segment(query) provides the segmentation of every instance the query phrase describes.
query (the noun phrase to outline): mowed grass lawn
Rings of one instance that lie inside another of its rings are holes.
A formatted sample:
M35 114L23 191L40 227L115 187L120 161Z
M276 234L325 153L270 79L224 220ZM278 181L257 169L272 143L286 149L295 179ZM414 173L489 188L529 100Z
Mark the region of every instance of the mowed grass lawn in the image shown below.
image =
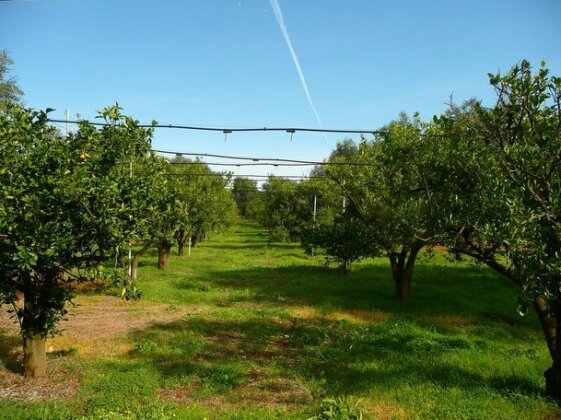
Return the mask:
M2 364L0 376L0 418L153 418L222 419L307 418L320 414L323 399L341 397L360 406L366 418L505 419L555 418L561 414L544 396L543 372L551 363L535 316L520 317L517 313L517 290L488 269L448 262L443 254L421 258L415 271L412 302L404 307L393 299L393 284L385 258L355 263L347 276L340 276L334 268L323 268L323 256L307 257L296 244L268 243L264 229L245 221L226 234L217 235L196 247L191 256L172 256L169 271L157 271L155 251L141 262L139 285L145 295L140 303L125 303L103 291L79 296L62 336L49 340L49 379L23 382L17 374L19 345L17 332L5 319L0 324Z

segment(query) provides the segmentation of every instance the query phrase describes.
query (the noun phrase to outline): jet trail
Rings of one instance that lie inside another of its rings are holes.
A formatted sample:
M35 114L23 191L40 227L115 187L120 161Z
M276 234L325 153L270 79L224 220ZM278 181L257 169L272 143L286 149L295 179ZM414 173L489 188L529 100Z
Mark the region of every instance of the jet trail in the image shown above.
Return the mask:
M297 71L299 77L309 104L313 111L320 127L323 128L323 125L320 118L312 99L303 73L297 56L292 45L284 20L282 12L279 4L277 0L269 0L279 26L288 47Z

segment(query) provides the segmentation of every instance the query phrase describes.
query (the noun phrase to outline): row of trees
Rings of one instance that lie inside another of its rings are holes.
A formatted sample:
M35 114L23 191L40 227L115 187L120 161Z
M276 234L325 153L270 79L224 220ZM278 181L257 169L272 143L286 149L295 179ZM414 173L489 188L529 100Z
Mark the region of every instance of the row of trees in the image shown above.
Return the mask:
M314 170L314 175L326 175L321 188L330 198L322 203L329 216L312 218L310 199L319 192L308 188L315 180L298 183L271 178L256 199L257 218L272 232L281 231L287 239L300 239L306 247L319 246L335 257L344 267L352 260L382 254L388 258L398 298L405 303L410 298L412 277L417 256L422 247L446 246L452 253L471 257L503 275L520 288L520 312L533 307L538 315L552 360L552 367L545 372L547 394L561 401L561 79L551 75L544 65L534 73L528 62L523 61L505 74L490 75L490 82L497 94L497 102L491 108L474 99L459 106L451 105L447 112L429 122L403 116L384 127L372 140L362 139L358 145L348 141L340 144L323 166ZM348 203L344 210L339 202L342 194Z
M181 159L172 163L151 151L152 128L141 128L132 118L122 115L119 105L106 108L100 115L107 123L99 129L83 120L76 131L65 136L48 123L47 112L30 110L12 102L5 102L0 110L0 254L0 300L12 307L23 338L25 376L45 376L46 363L45 342L47 335L55 333L59 322L67 312L66 307L73 295L73 288L79 282L100 278L122 279L125 294L136 293L137 268L140 257L150 248L157 247L159 251L159 268L167 267L170 248L177 242L181 254L185 241L203 239L211 232L231 223L235 216L235 205L230 192L225 188L229 181L229 176L213 172L201 162ZM125 254L130 246L134 250L130 278L124 274Z
M133 119L123 116L118 106L105 109L101 115L107 124L99 129L83 121L76 132L64 137L47 122L47 113L25 109L14 103L13 80L2 86L0 117L0 300L13 306L23 336L25 375L38 376L45 374L45 336L56 331L75 283L106 275L119 276L116 268L131 244L135 251L130 281L134 281L139 258L153 245L159 248L159 267L166 267L171 246L177 242L180 253L187 241L205 238L209 232L233 221L234 197L241 213L257 218L276 239L301 240L307 249L324 248L345 270L353 260L375 255L387 255L399 300L408 301L416 256L424 246L442 245L457 255L467 255L502 274L520 288L520 309L535 308L553 363L545 374L547 394L561 401L561 79L550 74L543 64L535 73L525 60L504 75L489 75L498 98L495 106L486 108L476 99L451 108L428 123L404 116L384 127L373 140L362 139L358 145L343 141L308 181L296 183L272 177L259 193L252 182L234 181L234 195L225 189L229 178L212 172L203 163L179 158L173 164L150 152L152 129L140 128Z

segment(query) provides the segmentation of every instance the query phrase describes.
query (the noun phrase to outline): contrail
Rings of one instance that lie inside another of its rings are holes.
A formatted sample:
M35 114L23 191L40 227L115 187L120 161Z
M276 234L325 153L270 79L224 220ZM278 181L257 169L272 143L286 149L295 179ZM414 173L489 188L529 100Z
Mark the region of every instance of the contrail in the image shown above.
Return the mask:
M282 12L279 4L277 0L269 0L279 26L288 47L297 71L299 77L309 104L313 111L320 127L323 128L323 125L320 118L312 99L303 73L297 56L292 45L284 20Z

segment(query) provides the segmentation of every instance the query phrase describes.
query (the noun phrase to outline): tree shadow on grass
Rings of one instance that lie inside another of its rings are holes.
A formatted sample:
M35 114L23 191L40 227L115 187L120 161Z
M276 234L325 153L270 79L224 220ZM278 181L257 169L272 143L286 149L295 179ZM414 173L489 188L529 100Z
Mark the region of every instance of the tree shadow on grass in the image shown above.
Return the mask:
M355 268L347 276L339 275L336 270L306 265L293 265L281 267L257 267L235 270L205 271L189 281L206 282L214 287L249 293L252 302L289 306L311 306L319 310L339 310L382 311L401 316L434 316L455 318L466 317L467 322L474 319L514 327L526 327L538 330L534 314L521 318L516 311L518 290L505 280L488 271L476 270L470 267L454 266L441 267L429 264L419 266L414 279L411 303L403 305L394 298L394 285L387 267L376 265ZM174 287L182 289L183 280L175 282Z
M502 398L535 397L544 398L540 383L521 372L511 370L507 376L499 369L478 373L450 363L442 356L459 351L485 351L486 347L478 341L455 335L438 333L410 322L382 322L373 327L363 327L343 321L328 321L318 318L279 321L275 318L246 318L242 320L218 320L193 317L166 324L161 324L133 334L133 339L138 343L130 354L131 359L148 363L159 372L163 381L169 384L195 384L207 386L211 396L243 389L251 383L253 389L264 389L283 379L293 383L295 389L303 383L314 399L336 395L368 395L402 387L411 388L427 386L435 387L444 394L448 388L458 388L464 392L462 398L472 398L473 391L481 391Z
M22 345L21 338L19 335L10 334L0 327L0 360L4 367L10 371L19 374L23 373L23 368L21 360L21 357L18 352Z

